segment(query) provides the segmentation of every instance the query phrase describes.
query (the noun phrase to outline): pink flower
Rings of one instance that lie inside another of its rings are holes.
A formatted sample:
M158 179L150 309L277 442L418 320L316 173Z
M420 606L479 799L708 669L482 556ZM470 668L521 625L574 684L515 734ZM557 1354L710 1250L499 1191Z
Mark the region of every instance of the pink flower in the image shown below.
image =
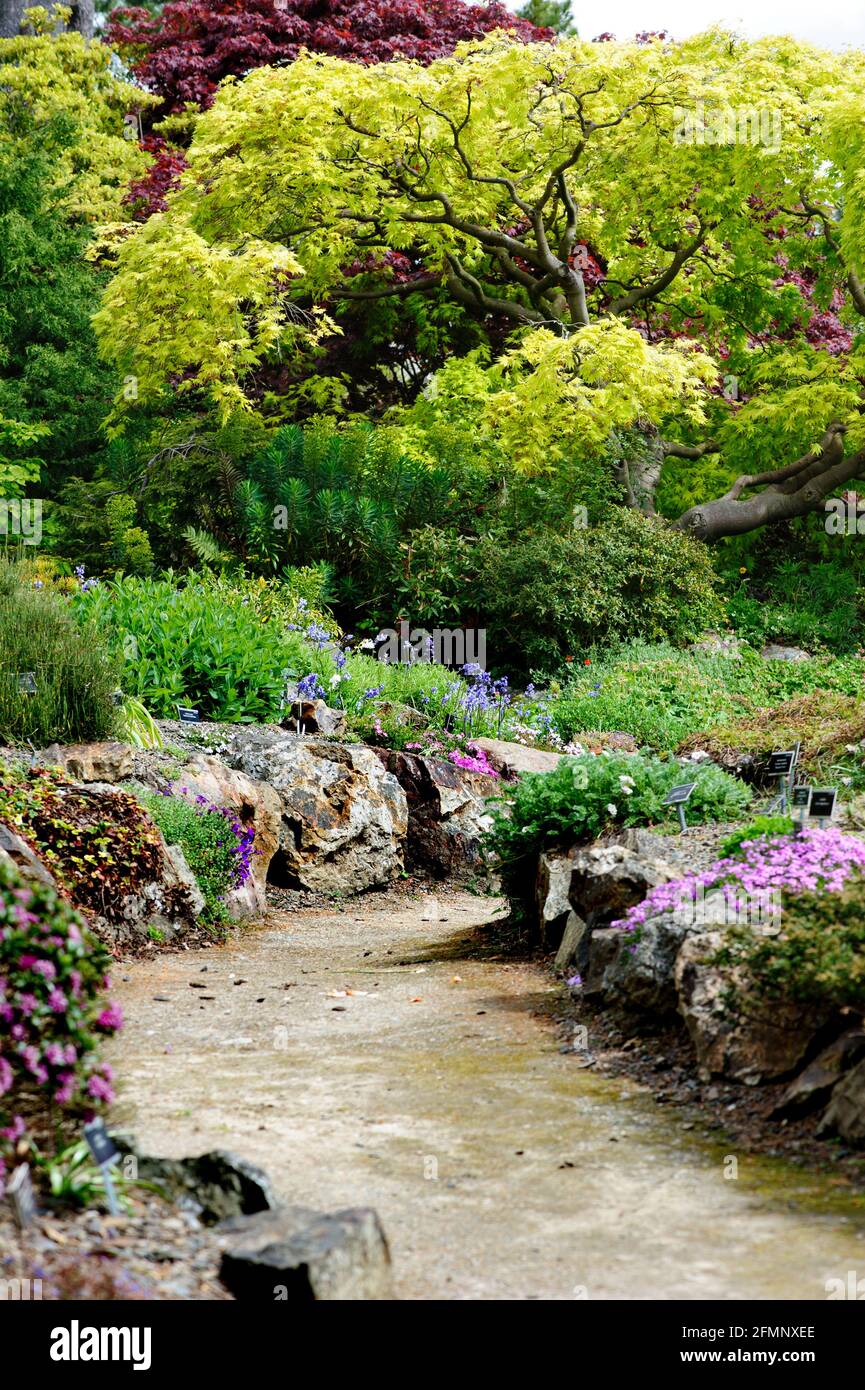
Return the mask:
M18 959L18 968L24 971L31 970L37 965L39 958L33 955L25 954Z
M16 1143L24 1136L26 1129L23 1119L20 1115L15 1115L10 1126L4 1129L0 1129L0 1135L11 1143Z
M59 1075L58 1080L60 1084L54 1094L54 1099L57 1104L62 1105L68 1105L73 1099L75 1092L75 1078L73 1072L64 1072Z
M123 1016L122 1009L116 1005L110 1005L99 1014L95 1025L106 1032L112 1032L120 1029L123 1025Z
M18 996L17 1004L20 1012L26 1016L31 1015L37 1007L38 1002L35 996L30 993L23 993Z
M4 1094L11 1088L14 1077L13 1071L7 1059L0 1056L0 1095Z
M52 1011L56 1013L62 1013L66 1011L68 1004L68 1000L62 991L56 987L50 991L48 1002Z
M87 1086L87 1093L95 1100L103 1101L110 1104L114 1099L114 1093L109 1083L101 1076L94 1074L88 1079Z
M47 980L55 979L56 975L56 968L52 962L48 960L38 960L34 966L34 971Z

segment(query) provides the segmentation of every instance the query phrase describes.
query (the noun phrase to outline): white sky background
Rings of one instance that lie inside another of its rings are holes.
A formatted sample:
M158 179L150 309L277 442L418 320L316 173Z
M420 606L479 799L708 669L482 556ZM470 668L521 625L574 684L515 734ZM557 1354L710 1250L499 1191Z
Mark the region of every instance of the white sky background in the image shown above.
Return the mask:
M827 48L839 49L847 45L865 47L865 0L602 0L601 4L586 5L582 0L571 0L581 39L591 39L601 32L610 32L622 41L643 30L667 30L673 38L684 38L719 22L750 37L778 34L789 34Z

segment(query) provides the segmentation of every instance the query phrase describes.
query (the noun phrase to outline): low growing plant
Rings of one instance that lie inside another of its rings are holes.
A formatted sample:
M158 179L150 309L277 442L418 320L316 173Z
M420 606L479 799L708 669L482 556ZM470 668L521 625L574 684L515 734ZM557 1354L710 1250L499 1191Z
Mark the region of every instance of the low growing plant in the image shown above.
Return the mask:
M0 1193L10 1163L30 1133L47 1131L60 1115L88 1115L113 1101L111 1068L99 1060L99 1040L115 1033L122 1024L121 1011L107 1002L109 952L90 932L81 918L50 886L22 882L18 873L0 861L0 1121Z
M250 878L255 832L251 825L244 826L230 809L213 805L204 795L191 793L185 786L177 796L169 789L159 792L136 791L137 796L169 845L180 845L190 868L195 875L205 899L205 909L201 919L209 926L220 926L229 920L225 899L228 893L244 884Z

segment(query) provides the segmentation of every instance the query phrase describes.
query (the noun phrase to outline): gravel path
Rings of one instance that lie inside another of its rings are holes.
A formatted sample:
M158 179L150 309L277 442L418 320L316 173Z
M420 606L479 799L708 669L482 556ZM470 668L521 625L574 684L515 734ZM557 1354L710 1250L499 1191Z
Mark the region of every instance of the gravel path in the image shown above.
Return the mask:
M225 947L130 963L114 982L130 1023L110 1050L122 1084L117 1124L128 1124L148 1151L175 1157L227 1146L265 1167L286 1199L329 1209L368 1203L379 1209L391 1242L399 1297L410 1299L825 1298L825 1280L865 1266L862 1208L831 1182L769 1160L738 1154L738 1177L728 1181L730 1150L713 1136L658 1110L641 1084L581 1070L578 1054L562 1051L561 1023L569 1008L560 986L540 967L502 957L494 903L464 895L444 893L411 901L373 894L343 910L278 913Z

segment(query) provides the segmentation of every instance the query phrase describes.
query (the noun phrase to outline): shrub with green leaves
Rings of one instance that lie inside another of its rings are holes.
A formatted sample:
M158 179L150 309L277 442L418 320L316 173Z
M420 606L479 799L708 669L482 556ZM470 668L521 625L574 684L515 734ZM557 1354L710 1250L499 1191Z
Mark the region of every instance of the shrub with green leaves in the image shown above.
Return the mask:
M498 807L493 807L493 824L486 838L486 846L500 862L504 892L515 901L527 901L533 890L535 862L542 851L589 841L612 829L668 823L677 813L663 801L672 786L686 782L697 783L686 806L689 824L733 820L742 814L751 800L751 792L742 782L712 764L690 765L646 755L604 754L562 759L553 772L522 775L514 785L503 790Z
M474 557L476 607L487 630L490 659L497 669L558 675L567 657L580 658L592 647L627 640L687 642L723 619L709 549L660 521L625 508L611 507L602 525L560 533L546 528L526 533L490 533L479 540Z
M170 574L160 580L127 575L73 596L74 607L82 622L98 625L124 660L122 687L141 700L156 717L175 718L177 703L198 707L203 717L230 722L262 722L279 716L286 675L292 673L303 643L281 623L259 616L245 591L193 575L179 579Z
M792 835L796 828L793 818L788 815L758 815L751 823L736 830L721 843L718 850L719 858L731 857L740 853L743 845L751 841Z
M135 793L169 845L179 845L205 897L205 908L201 918L206 925L219 926L230 920L225 900L228 893L242 885L249 876L249 864L254 838L254 830L241 824L230 810L212 805L201 793L194 797L183 787L179 796L169 792L149 792L136 788Z
M88 741L110 737L117 721L111 695L118 683L119 663L110 651L91 615L78 624L66 601L55 593L24 584L17 566L6 563L0 566L0 743L12 745L30 742L37 746ZM32 673L36 684L32 694L23 688L28 673Z
M631 645L588 660L589 664L575 663L552 710L558 732L566 743L586 731L620 731L632 734L638 742L658 749L672 749L689 733L724 720L750 708L744 696L732 694L724 682L725 671L697 661L692 654L678 652L668 646Z

